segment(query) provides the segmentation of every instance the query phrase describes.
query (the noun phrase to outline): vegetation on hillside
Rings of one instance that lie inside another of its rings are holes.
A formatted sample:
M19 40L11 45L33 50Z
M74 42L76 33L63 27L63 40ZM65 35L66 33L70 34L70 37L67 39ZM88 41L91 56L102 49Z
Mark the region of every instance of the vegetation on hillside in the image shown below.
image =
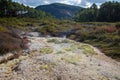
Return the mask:
M107 55L112 57L113 58L120 58L120 38L119 34L120 36L119 31L120 29L118 29L114 26L116 25L106 25L102 24L101 26L93 25L92 27L86 26L85 26L74 33L70 35L69 34L69 38L82 42L88 43L94 46L99 48L103 52Z
M104 3L99 7L101 8L98 9L96 4L94 4L89 8L85 8L78 12L76 14L74 18L74 20L80 22L78 21L83 22L93 22L97 21L102 22L115 22L120 21L120 2L118 2L112 1L114 2L109 1Z
M14 2L11 0L0 0L0 17L26 17L37 18L41 18L39 19L43 18L52 17L50 15L40 10L35 10L35 9L28 6L26 6L22 4L16 3L18 2Z
M52 3L54 4L46 5L41 5L36 7L37 10L42 10L48 13L49 13L56 18L64 20L62 19L70 19L74 16L75 12L76 12L82 9L82 7L74 6L64 4L60 3Z

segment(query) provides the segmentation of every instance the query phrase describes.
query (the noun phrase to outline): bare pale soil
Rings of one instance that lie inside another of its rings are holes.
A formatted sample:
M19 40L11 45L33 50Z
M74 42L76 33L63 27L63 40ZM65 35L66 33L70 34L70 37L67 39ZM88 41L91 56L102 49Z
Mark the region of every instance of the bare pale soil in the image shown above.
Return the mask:
M97 48L93 47L90 45L77 42L68 39L62 38L53 38L35 37L29 37L29 40L32 42L28 44L30 46L28 51L30 52L28 53L24 53L25 55L19 57L19 58L11 60L5 63L0 64L0 80L120 80L120 66L119 62L115 61L101 53Z

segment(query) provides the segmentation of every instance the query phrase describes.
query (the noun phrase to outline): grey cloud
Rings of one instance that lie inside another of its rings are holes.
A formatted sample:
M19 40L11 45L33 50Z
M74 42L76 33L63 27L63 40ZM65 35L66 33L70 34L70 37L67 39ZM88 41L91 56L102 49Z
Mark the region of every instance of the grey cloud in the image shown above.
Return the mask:
M95 3L102 3L108 0L87 0L88 2Z
M79 6L87 7L93 3L102 3L106 1L109 1L107 0L15 0L13 1L17 1L17 2L25 4L25 5L34 6L34 7L40 5L48 4L52 3L56 3L56 2L68 4ZM120 0L116 0L119 1L120 1Z

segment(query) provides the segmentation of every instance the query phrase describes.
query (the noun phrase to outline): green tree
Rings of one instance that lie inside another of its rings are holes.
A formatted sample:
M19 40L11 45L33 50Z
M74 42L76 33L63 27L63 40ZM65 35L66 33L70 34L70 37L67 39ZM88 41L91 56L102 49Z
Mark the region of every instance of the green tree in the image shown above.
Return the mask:
M27 7L22 4L20 4L16 2L12 2L12 0L0 0L0 17L27 17L38 18L42 19L40 18L45 18L52 17L48 14L47 14L44 12L40 10L37 10L33 8L31 8L27 6ZM26 12L28 13L23 13Z
M75 21L88 22L92 21L96 21L97 19L98 13L98 9L96 4L94 3L90 8L86 8L81 10L81 11L76 13L75 18L74 16Z
M0 15L2 16L6 16L8 14L9 2L10 4L11 0L0 0Z
M114 2L108 1L110 2L106 2L101 5L99 10L99 14L98 21L100 21L113 22L120 21L120 3L118 2L116 2L112 1Z
M93 16L92 15L93 21L97 21L98 13L98 9L96 4L94 2L93 4L90 8Z

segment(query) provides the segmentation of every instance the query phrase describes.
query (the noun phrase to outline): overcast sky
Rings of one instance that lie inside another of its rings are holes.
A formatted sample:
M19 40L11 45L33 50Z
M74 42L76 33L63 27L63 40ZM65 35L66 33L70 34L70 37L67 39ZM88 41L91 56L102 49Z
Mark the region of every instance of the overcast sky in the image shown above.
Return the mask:
M25 4L26 5L33 7L35 7L39 5L44 5L52 3L61 3L73 5L78 6L84 7L88 7L93 3L95 3L99 5L104 2L107 1L113 1L111 0L12 0L14 1ZM116 1L120 2L120 0L113 0Z

